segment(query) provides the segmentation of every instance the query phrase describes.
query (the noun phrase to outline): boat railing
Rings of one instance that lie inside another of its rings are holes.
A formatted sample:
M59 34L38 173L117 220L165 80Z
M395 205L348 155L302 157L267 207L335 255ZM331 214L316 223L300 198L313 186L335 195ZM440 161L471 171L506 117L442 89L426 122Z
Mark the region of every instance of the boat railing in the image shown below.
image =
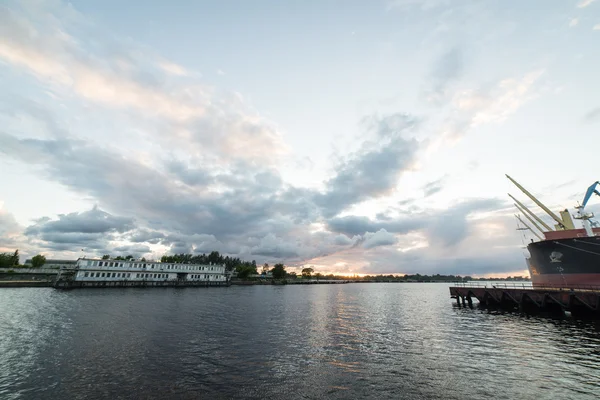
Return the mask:
M570 285L560 284L554 284L534 285L530 282L510 282L512 283L487 281L485 282L459 282L452 284L458 287L473 288L511 289L524 289L547 290L572 291L591 291L600 292L600 286L596 285L590 285L574 284Z

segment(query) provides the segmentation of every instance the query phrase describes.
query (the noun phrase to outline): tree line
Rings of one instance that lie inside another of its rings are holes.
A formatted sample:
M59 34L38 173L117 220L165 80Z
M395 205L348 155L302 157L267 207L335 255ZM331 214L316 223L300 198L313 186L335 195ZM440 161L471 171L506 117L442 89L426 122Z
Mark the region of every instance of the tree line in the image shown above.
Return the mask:
M12 253L5 252L0 254L0 268L19 268L24 266L20 264L20 257L19 250L17 249ZM41 268L44 264L46 260L45 256L39 254L31 258L31 263L33 268Z

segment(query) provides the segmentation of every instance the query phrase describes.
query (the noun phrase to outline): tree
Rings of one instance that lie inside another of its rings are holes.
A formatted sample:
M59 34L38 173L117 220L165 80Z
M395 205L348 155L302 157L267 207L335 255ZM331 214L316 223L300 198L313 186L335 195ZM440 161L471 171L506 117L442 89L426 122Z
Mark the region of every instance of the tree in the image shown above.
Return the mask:
M222 257L218 251L212 251L208 256L208 262L209 262L213 264L217 264L222 263Z
M125 260L132 260L134 257L131 255L127 255L125 258Z
M116 258L115 256L115 260L125 260L125 258L121 256L117 256Z
M19 254L17 249L14 253L0 253L0 268L10 268L18 265L19 263Z
M262 275L266 275L266 274L269 270L269 264L267 263L265 263L262 268Z
M31 263L33 268L41 268L44 264L46 261L46 257L40 254L37 255L33 257L32 256Z
M19 252L17 248L13 254L11 258L11 262L13 266L15 266L19 265Z
M303 269L302 270L302 277L305 278L310 278L314 270L312 267L308 267Z
M146 261L145 257L142 257L140 261L145 262L146 262Z
M107 254L102 256L102 260L106 260L110 259L110 255Z
M273 278L276 279L282 279L285 277L286 273L284 264L280 263L276 264L275 264L272 270Z
M245 279L249 277L251 274L256 273L256 270L251 266L242 265L238 265L236 268L237 273L237 277L241 279Z

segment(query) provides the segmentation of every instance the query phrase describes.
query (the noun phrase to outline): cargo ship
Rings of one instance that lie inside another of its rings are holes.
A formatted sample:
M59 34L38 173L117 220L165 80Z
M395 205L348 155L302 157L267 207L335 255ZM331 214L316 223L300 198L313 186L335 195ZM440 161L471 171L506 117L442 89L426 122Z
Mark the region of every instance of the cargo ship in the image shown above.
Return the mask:
M560 211L558 215L553 212L523 187L508 175L505 176L526 195L554 221L554 228L546 223L521 202L510 194L509 195L515 202L515 207L526 217L527 223L518 215L514 215L524 228L518 228L529 230L538 240L532 239L527 245L529 256L526 260L533 287L545 287L574 289L591 288L600 288L600 227L597 222L593 220L594 214L584 210L591 197L595 194L600 196L600 192L596 189L600 183L596 182L587 189L582 203L574 208L578 211L572 216L568 209ZM581 220L582 228L576 228L574 220Z

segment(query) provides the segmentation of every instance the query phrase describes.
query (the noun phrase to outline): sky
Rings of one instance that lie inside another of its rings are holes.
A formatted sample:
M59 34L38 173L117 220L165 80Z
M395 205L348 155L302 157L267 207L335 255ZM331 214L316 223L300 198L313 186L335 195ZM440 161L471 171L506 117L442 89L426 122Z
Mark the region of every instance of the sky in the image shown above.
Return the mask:
M552 221L504 177L510 175L555 211L575 207L589 185L600 178L596 165L600 123L600 0L509 0L253 1L106 1L6 0L0 4L0 251L19 249L23 259L40 253L51 259L112 254L160 259L163 254L216 252L262 263L284 262L290 271L313 265L316 272L348 274L456 274L482 276L526 275L525 246L532 236L517 228L510 192L548 222ZM589 201L592 210L600 204L598 198Z

